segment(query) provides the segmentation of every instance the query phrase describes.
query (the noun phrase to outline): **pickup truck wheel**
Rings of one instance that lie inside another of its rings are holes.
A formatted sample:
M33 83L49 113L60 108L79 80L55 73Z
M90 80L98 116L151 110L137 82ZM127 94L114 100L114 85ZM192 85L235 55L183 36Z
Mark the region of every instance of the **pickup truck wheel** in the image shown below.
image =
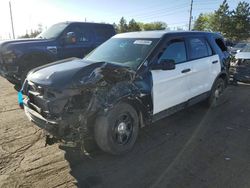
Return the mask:
M217 106L222 94L225 89L225 82L222 78L218 78L215 82L213 86L209 97L207 101L208 107L213 107Z
M125 153L130 150L133 146L136 140L138 134L139 128L139 122L137 113L134 108L130 105L126 103L119 103L110 110L106 116L99 116L96 121L95 128L95 139L98 146L104 151L113 154L117 155Z

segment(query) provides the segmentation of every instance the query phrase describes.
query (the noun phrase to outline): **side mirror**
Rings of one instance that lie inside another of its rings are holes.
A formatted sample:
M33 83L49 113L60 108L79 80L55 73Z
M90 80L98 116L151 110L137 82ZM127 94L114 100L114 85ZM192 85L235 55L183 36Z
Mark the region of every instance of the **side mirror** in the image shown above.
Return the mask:
M66 44L75 44L76 42L76 36L74 32L68 32L66 35L65 40Z
M171 70L175 69L175 61L171 59L163 59L161 60L160 61L160 62L156 64L153 64L152 69L153 70Z

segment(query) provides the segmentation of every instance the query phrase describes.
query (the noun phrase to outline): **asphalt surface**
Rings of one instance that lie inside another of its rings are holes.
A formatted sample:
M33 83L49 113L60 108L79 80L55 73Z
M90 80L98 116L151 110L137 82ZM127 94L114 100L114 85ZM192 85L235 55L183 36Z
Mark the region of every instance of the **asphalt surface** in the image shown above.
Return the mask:
M218 107L211 109L206 109L201 103L177 113L139 131L139 137L133 150L124 156L111 156L97 149L88 156L81 153L77 149L58 146L58 144L44 147L44 138L42 132L32 123L28 121L24 113L17 105L17 94L12 85L0 77L0 187L101 187L125 187L136 188L140 187L195 188L250 188L250 85L229 86L226 91Z

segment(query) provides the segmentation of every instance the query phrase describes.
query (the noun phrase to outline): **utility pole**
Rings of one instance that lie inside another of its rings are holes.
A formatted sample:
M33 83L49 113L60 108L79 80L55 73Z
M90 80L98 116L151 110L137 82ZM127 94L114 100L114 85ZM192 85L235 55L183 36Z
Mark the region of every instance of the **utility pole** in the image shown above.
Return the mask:
M191 0L190 9L189 23L189 30L191 30L191 26L192 16L192 10L193 4L193 0Z
M11 21L12 31L13 39L15 39L14 27L12 13L11 4L10 0L9 2L10 15Z

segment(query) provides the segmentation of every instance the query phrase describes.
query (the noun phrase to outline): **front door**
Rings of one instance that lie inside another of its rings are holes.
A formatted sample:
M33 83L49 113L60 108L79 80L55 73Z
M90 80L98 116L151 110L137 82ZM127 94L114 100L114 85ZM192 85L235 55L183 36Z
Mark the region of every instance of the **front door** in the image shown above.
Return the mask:
M151 70L152 75L153 79L153 113L156 114L171 107L175 106L184 102L188 100L189 96L188 81L188 77L190 73L191 68L187 60L186 44L184 39L171 39L173 40L168 40L164 46L163 52L161 56L159 57L158 62L162 59L170 59L174 60L176 64L176 68L173 70Z
M59 50L60 58L61 59L63 59L73 57L83 58L86 55L92 50L94 49L93 38L93 34L88 27L78 24L74 24L76 25L72 25L64 31L64 36L61 37L64 38L68 32L74 32L76 36L76 42L71 44L64 43Z

